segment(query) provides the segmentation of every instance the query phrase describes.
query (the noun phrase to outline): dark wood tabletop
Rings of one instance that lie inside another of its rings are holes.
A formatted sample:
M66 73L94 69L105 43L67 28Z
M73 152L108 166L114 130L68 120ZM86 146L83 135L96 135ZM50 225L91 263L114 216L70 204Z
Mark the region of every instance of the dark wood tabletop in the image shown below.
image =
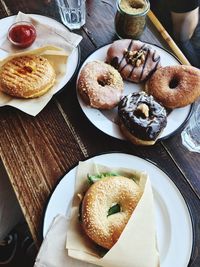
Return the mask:
M107 135L96 128L84 115L77 100L75 84L77 75L57 94L37 116L33 117L11 107L1 107L0 112L0 155L34 239L39 243L42 238L40 229L42 224L44 209L51 194L56 185L63 175L80 161L97 154L113 151L118 151L127 153L151 160L166 172L179 189L183 196L190 210L193 223L194 235L194 246L189 266L196 267L200 266L200 159L199 154L190 152L182 145L180 134L181 130L169 138L161 141L150 147L138 147L131 144L127 141L120 140ZM86 25L76 32L82 35L83 39L80 44L80 66L88 56L96 49L117 39L114 29L114 17L116 10L115 0L87 0L87 12ZM0 5L0 18L15 15L20 11L25 13L40 14L61 21L54 1L1 0ZM147 26L140 39L163 47L172 52L170 47L151 20L147 18Z

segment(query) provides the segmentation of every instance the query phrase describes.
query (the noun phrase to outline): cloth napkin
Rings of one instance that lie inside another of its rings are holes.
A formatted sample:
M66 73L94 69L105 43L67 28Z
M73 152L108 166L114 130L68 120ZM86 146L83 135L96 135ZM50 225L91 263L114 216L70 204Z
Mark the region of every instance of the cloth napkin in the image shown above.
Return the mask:
M63 215L59 215L54 218L54 219L51 225L50 226L41 246L35 262L34 267L89 267L95 266L91 264L90 264L70 258L65 247L66 243L66 237L68 221L67 217Z
M0 46L0 50L8 53L6 57L4 52L3 54L3 58L0 58L0 67L7 59L13 56L22 55L28 53L38 54L47 57L53 65L56 72L56 83L47 93L40 97L32 99L23 99L15 98L0 92L0 107L8 105L16 108L30 115L35 116L44 108L51 99L55 93L57 93L65 84L69 59L73 59L73 54L77 46L82 39L82 37L69 31L67 28L58 28L57 23L55 26L47 25L42 22L31 15L27 15L21 12L19 12L16 18L16 21L30 21L36 28L37 33L37 37L35 41L31 47L24 49L18 49L10 44L10 43L7 39L7 33L3 36L3 40ZM0 57L2 56L2 53L0 53Z

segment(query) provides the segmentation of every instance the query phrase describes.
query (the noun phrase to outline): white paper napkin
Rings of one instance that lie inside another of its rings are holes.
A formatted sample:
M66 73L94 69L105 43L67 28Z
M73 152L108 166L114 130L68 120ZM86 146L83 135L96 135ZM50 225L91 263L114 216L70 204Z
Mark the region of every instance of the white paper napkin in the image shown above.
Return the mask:
M38 20L33 17L33 16L25 14L21 12L19 12L16 18L16 22L19 21L26 21L30 22L35 26L37 34L37 37L34 43L29 47L23 50L32 50L41 47L48 45L51 45L56 46L62 48L69 54L72 52L75 47L79 44L82 39L82 36L75 34L71 32L66 28L60 29L58 29L47 24L42 23ZM9 53L14 53L22 51L22 50L21 48L20 50L14 46L13 47L7 38L6 37L0 48L4 50Z
M4 40L0 48L1 49L7 52L9 57L15 55L25 54L34 51L39 51L40 55L46 54L45 56L52 60L53 63L56 67L55 71L57 75L56 83L47 93L40 97L32 99L25 99L15 98L0 92L0 107L8 105L16 108L30 115L35 116L44 108L51 99L55 93L59 91L63 87L60 84L64 85L64 80L66 76L67 68L67 60L73 52L82 39L82 37L69 31L68 29L58 29L56 25L53 27L49 25L44 24L34 18L30 15L27 15L21 12L19 12L16 18L16 21L30 21L36 28L37 32L37 36L36 40L31 47L24 49L18 49L10 44L5 35ZM57 56L58 51L53 49L54 46L63 51L62 55ZM64 64L65 69L62 72L56 68L59 67ZM1 58L0 62L5 61L5 58ZM41 53L40 48L44 51ZM57 62L55 62L55 57L56 59ZM61 65L59 66L58 61Z
M68 256L66 248L65 249L66 239L67 227L68 221L66 217L62 215L58 215L53 221L51 225L41 246L35 262L34 267L81 267L94 267L94 265L89 264L73 259Z

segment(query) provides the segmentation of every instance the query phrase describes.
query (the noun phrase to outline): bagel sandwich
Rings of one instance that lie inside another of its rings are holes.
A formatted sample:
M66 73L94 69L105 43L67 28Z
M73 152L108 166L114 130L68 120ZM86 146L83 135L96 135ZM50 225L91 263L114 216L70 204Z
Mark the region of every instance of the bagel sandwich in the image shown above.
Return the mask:
M132 179L119 175L116 173L101 173L97 175L88 175L88 179L90 186L84 195L80 207L80 219L82 228L87 236L94 242L101 247L107 250L111 249L113 245L117 242L121 234L129 220L134 210L137 205L142 194L140 188L136 182Z

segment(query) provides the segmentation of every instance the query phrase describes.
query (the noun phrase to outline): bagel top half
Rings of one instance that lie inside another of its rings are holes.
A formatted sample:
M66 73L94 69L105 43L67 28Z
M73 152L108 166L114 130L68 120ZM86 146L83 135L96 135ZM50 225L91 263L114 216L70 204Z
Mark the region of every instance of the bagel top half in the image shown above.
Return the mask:
M6 62L1 68L0 73L0 91L12 96L20 98L33 98L38 97L44 94L54 85L56 76L55 71L53 67L49 61L45 58L41 56L31 55L21 56L15 57Z
M112 176L110 177L103 178L96 182L89 188L84 197L82 203L81 212L82 226L87 236L97 244L102 247L109 249L116 243L125 227L135 208L136 207L141 196L141 190L139 186L131 179L121 176ZM119 209L116 213L109 215L109 212L112 207L118 205Z

